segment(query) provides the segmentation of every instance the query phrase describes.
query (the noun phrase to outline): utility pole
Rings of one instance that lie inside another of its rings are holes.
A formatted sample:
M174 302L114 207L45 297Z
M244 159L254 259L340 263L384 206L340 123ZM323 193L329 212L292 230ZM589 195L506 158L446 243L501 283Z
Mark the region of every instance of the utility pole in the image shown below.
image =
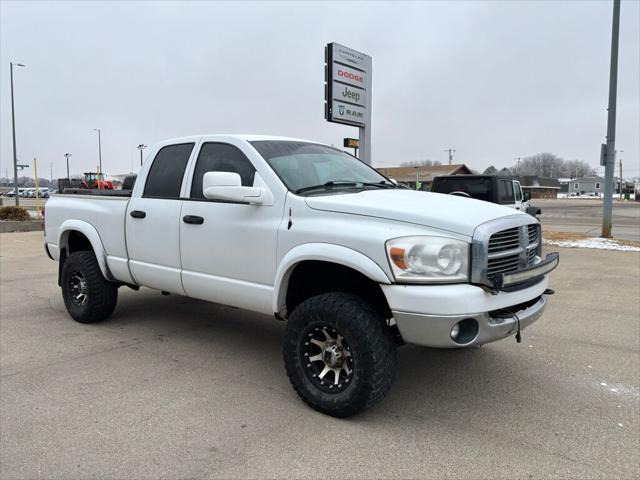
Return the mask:
M50 183L52 183L52 177L53 179L52 172L52 168L53 162L50 162Z
M615 165L615 141L616 119L617 89L618 54L620 12L620 0L613 0L612 36L611 45L610 74L608 111L606 143L605 184L604 188L603 217L601 237L610 239L612 226L612 198L613 176Z
M99 162L99 173L102 173L102 167L101 148L101 130L95 128L92 130L97 131L98 135L98 144Z
M451 165L453 160L453 152L454 154L456 150L451 148L443 150L446 152L448 152L448 164Z
M517 166L516 168L518 177L520 174L520 165L521 157L516 157L517 162Z
M68 179L70 179L69 168L69 157L70 157L73 155L69 153L65 153L64 156L66 159L67 178Z
M11 104L12 124L13 146L13 153L14 175L14 187L15 205L19 206L18 174L16 142L15 119L14 97L13 74L13 68L15 64L15 66L24 67L25 65L17 63L10 62L10 74L11 96Z
M147 145L141 144L140 144L135 148L139 149L140 153L140 164L142 167L143 163L143 149L147 148Z
M418 184L419 186L419 166L416 166L416 183L415 190L417 190L419 189Z

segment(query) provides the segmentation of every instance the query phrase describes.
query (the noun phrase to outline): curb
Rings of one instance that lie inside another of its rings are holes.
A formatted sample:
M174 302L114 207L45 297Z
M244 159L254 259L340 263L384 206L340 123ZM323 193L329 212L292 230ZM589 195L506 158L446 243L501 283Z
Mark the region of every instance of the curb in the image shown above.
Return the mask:
M43 231L43 220L11 221L13 220L2 220L0 223L0 233L20 232Z

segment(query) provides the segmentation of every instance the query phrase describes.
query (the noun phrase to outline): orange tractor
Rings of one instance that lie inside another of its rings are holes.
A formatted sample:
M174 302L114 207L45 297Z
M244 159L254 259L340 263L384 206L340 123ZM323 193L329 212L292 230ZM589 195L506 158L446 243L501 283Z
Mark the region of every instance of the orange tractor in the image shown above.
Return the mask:
M84 172L84 179L82 182L83 186L82 188L90 189L107 190L113 190L114 186L112 181L104 179L104 175L100 172Z

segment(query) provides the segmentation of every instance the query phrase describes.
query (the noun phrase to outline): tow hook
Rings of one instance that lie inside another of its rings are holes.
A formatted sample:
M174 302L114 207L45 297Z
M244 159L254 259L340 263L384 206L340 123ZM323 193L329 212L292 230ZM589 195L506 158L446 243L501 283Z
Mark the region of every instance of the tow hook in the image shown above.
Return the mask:
M521 343L521 333L520 320L516 312L513 313L517 323L517 331L515 337L517 343ZM555 290L547 288L543 293L545 295L551 295L555 294Z

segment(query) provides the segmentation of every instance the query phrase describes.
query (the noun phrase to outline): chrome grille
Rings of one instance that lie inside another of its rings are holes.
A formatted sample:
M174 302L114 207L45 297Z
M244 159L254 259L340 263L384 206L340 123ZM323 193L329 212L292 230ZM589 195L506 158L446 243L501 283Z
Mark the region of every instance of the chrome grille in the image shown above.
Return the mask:
M490 276L499 273L505 273L510 272L517 271L519 266L520 260L520 255L517 253L508 256L489 260L487 274Z
M472 241L472 250L471 281L475 284L482 284L492 287L495 283L493 276L504 273L510 273L523 270L537 263L541 252L541 234L540 225L535 219L528 215L517 214L485 222L475 228Z
M492 234L488 243L487 277L497 274L515 272L532 265L535 263L538 250L539 225L535 224L506 229Z
M490 253L506 251L514 248L518 248L520 244L520 234L518 228L512 228L493 234L490 239L488 249Z

